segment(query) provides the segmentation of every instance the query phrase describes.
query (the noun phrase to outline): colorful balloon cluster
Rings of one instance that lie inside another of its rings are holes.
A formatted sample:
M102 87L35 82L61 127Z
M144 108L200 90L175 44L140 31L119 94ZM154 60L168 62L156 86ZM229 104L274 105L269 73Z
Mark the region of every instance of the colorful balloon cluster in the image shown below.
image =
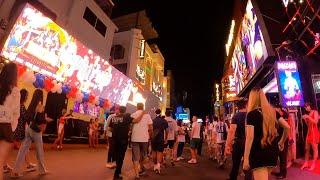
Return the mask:
M92 104L98 105L101 107L106 108L110 108L113 104L108 100L103 99L98 96L93 95L95 94L90 94L81 92L78 88L74 87L71 87L66 84L62 84L62 83L38 73L35 74L32 70L27 69L27 66L17 65L18 67L18 75L19 79L28 84L33 84L35 88L39 88L44 89L48 92L56 93L61 94L61 93L66 94L66 97L74 99L79 102L88 102Z

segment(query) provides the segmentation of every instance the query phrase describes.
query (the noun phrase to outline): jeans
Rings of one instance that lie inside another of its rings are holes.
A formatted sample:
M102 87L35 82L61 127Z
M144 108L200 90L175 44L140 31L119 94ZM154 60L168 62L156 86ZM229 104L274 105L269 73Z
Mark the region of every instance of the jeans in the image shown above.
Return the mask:
M287 140L284 145L284 147L283 151L281 151L279 152L280 166L280 175L285 176L286 178L287 172L287 162L288 146L288 140Z
M238 175L240 166L241 165L241 161L244 154L245 143L244 140L235 140L234 145L233 143L232 160L232 168L229 176L230 180L237 180ZM246 171L245 174L245 180L251 180L252 178L252 176L251 171Z
M108 143L109 147L107 157L107 163L111 163L115 161L116 160L114 156L115 156L114 151L114 146L112 137L109 137L108 139Z
M177 153L177 157L181 157L182 155L185 143L186 142L179 142L178 145Z
M45 168L44 157L43 142L42 137L42 133L38 133L34 131L29 127L26 129L25 138L22 143L17 156L13 172L19 172L21 171L21 167L25 160L25 157L28 152L32 142L34 142L36 147L36 155L38 162L39 171L40 173L44 173L46 172Z
M118 178L121 173L121 170L122 168L125 155L126 149L127 151L128 142L125 140L126 141L120 140L113 142L114 151L114 155L116 162L116 168L114 176L114 177Z

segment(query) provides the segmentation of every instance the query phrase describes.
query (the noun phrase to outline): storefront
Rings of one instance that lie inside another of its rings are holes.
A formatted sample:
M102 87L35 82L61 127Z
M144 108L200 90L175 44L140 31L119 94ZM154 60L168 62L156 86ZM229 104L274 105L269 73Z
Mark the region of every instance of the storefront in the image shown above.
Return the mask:
M19 78L18 87L27 90L31 97L35 89L39 88L44 90L45 110L50 118L57 120L61 114L63 107L74 111L74 120L84 121L75 136L86 136L87 124L90 119L99 119L102 124L111 107L115 105L121 105L126 106L131 96L136 101L141 101L142 97L137 97L133 81L112 66L104 59L50 19L30 4L26 4L22 10L14 25L8 34L7 38L1 51L1 59L5 62L13 61L18 64ZM52 122L53 129L47 129L51 133L55 133L56 123ZM27 106L31 99L29 97Z

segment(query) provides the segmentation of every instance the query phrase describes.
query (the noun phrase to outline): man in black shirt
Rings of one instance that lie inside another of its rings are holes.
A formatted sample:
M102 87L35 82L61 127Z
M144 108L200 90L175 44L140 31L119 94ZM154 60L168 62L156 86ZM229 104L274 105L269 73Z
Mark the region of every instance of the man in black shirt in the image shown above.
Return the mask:
M237 180L239 169L241 162L241 160L244 154L245 140L245 129L246 113L247 115L246 108L247 102L245 99L241 99L236 103L238 110L238 112L233 116L229 132L227 138L225 154L230 154L232 151L232 160L233 162L231 171L229 177L230 180ZM250 174L246 174L246 175L245 179L249 179L251 178Z
M156 113L157 116L156 117L153 121L153 131L151 143L152 147L152 151L154 164L154 171L157 171L155 172L160 173L160 163L162 162L163 158L164 145L168 135L168 123L165 119L161 117L161 110L159 109L157 109L155 113Z
M128 142L128 135L130 127L130 125L132 122L133 118L130 117L130 114L126 114L126 108L122 106L120 108L120 113L117 115L111 118L110 124L109 127L111 132L112 130L113 141L113 145L115 154L116 164L116 168L114 176L114 179L122 179L122 177L120 177L122 167Z

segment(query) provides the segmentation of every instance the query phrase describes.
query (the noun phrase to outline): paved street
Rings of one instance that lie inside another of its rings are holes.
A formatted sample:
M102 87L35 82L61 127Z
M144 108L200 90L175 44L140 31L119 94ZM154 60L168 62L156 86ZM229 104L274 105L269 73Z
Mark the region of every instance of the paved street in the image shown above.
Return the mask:
M106 148L102 147L95 149L89 149L84 145L66 145L64 151L57 151L46 148L45 156L47 167L50 172L47 176L39 177L37 172L25 173L25 175L22 179L42 179L47 180L74 179L78 180L85 179L112 179L113 171L105 168L104 164L106 153ZM227 178L228 170L221 170L216 168L216 163L210 161L205 158L201 158L199 164L195 165L190 165L185 162L187 161L180 162L174 167L169 167L163 170L161 175L157 175L150 170L148 171L146 176L141 179L150 179L154 180L161 179L171 180L176 179L193 179L202 180L211 179L222 180ZM310 179L319 179L320 176L306 171L301 171L297 168L291 168L289 171L289 175L288 179L301 179L305 180ZM130 158L131 158L130 149L127 153L123 169L123 174L125 179L133 179L134 175ZM10 158L9 162L12 166L17 151L14 151ZM32 156L33 162L36 162L33 153ZM185 152L185 156L189 156L189 152ZM9 179L7 174L6 180Z

